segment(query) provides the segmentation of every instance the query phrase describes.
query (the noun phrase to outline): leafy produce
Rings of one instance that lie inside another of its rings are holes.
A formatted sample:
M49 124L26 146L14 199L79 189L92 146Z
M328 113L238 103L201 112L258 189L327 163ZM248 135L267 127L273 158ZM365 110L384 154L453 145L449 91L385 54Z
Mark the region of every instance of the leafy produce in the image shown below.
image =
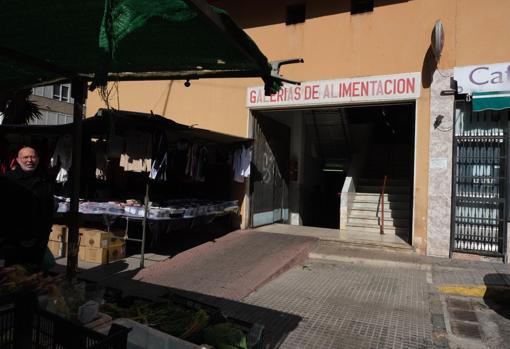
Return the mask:
M203 335L204 339L206 343L213 346L217 349L247 349L247 340L246 336L242 330L234 324L226 322L227 323L221 323L205 328Z
M27 290L34 291L35 293L40 295L45 294L56 294L58 291L57 283L61 281L61 277L44 276L42 272L33 273L25 267L21 265L15 265L8 267L0 268L0 294L12 293L23 290Z
M128 318L180 338L185 339L204 328L208 324L209 316L204 310L200 309L197 310L184 308L171 302L159 303L154 303L136 302L128 308L121 307L113 303L107 303L102 306L101 311L115 318Z

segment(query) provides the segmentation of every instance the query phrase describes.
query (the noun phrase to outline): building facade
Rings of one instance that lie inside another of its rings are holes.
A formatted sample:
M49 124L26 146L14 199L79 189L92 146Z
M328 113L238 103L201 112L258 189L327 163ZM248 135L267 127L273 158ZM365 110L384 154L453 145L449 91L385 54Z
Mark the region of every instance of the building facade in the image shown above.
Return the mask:
M283 65L281 72L285 77L302 82L301 86L287 85L276 95L268 97L261 94L261 81L254 79L198 80L185 87L182 81L120 83L111 86L107 103L95 93L88 94L87 110L90 115L105 104L118 109L158 113L179 122L226 133L254 138L252 174L244 195L243 220L245 228L281 221L290 224L333 228L357 232L361 236L384 233L384 237L409 243L419 253L446 257L464 253L502 258L506 256L507 178L508 112L472 108L480 92L507 91L503 85L509 77L510 47L506 44L510 23L506 18L510 5L507 0L366 0L321 0L240 2L226 0L210 2L227 10L233 18L252 38L270 60L304 58L304 64ZM475 78L471 91L460 82ZM442 33L435 30L438 19L442 25ZM495 85L487 91L481 85Z
M33 89L30 99L37 104L42 115L37 119L31 121L32 124L39 125L57 125L61 124L72 123L73 119L73 105L74 101L71 95L71 83L66 83L64 84L59 84L37 87Z

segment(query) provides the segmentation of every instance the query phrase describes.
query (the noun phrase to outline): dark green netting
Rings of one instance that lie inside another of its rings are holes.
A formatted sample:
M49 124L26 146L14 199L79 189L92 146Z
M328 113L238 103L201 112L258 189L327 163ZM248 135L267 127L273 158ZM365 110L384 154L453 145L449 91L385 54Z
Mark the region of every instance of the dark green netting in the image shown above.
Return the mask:
M254 43L231 19L224 11L214 8L226 30L227 34L214 28L182 0L54 0L47 2L36 0L7 0L2 2L2 10L0 14L0 46L53 64L67 71L75 72L102 85L106 80L130 80L143 79L144 73L151 72L151 78L194 78L218 76L261 76L267 83L274 84L270 77L270 67L266 58ZM63 78L64 76L27 65L2 55L0 59L0 89L10 89L41 84Z

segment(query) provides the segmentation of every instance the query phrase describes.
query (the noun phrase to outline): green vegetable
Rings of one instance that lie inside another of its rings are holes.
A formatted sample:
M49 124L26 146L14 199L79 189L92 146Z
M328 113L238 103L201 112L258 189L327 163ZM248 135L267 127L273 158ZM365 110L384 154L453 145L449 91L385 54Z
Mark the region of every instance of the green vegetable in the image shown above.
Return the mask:
M138 302L127 308L122 308L115 304L103 304L101 311L115 318L121 317L128 318L180 338L185 339L204 328L209 323L209 315L203 310L188 309L170 302L162 303L154 303Z
M204 339L206 344L214 346L217 349L247 349L247 339L245 333L238 327L234 324L230 323L222 323L208 327L204 331Z

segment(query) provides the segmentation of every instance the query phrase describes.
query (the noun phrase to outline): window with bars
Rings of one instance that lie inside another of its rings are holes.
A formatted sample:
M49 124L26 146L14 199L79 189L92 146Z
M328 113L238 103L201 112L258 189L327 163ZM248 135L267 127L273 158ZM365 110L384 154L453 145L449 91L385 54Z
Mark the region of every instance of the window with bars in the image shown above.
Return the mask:
M71 123L73 122L73 116L67 114L55 112L53 111L41 110L41 117L35 120L31 120L29 124L34 125L59 125Z
M53 99L59 100L60 101L69 102L70 100L70 84L57 84L53 85Z
M456 105L454 144L454 174L452 224L452 251L469 252L491 255L501 255L505 252L507 205L508 130L509 110L495 111L472 112L470 103L459 101Z

